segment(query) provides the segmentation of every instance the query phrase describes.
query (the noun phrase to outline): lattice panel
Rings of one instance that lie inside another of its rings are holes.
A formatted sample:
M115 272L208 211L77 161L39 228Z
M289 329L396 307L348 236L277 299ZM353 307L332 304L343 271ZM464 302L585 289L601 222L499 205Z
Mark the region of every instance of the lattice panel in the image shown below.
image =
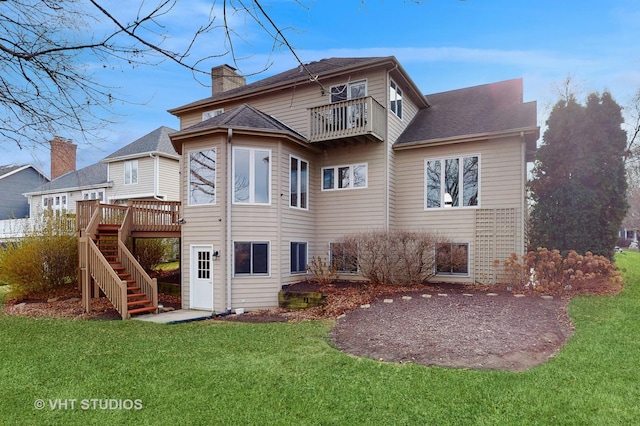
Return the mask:
M512 208L510 209L477 209L475 216L475 228L476 232L475 243L475 254L474 261L475 281L485 284L494 284L500 281L501 268L494 268L493 263L496 258L502 262L514 252L519 253L517 246L517 219L518 209Z

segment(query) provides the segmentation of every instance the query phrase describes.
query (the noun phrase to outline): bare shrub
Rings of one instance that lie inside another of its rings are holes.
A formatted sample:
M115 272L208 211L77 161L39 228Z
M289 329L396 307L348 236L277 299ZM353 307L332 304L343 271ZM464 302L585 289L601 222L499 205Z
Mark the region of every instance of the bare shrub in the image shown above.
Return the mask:
M154 238L142 238L135 241L135 247L133 254L139 263L145 271L149 272L166 260L171 250L171 244L168 239Z
M307 265L307 271L311 273L313 277L313 281L321 285L326 285L332 283L338 276L336 268L326 259L319 257L313 257L309 265Z
M352 235L345 238L344 242L354 251L357 257L358 269L364 278L368 279L372 284L407 285L426 282L436 274L436 249L447 240L435 233L426 231L407 231L395 230L393 231L370 231Z
M52 214L43 217L34 223L30 229L25 229L25 236L6 245L4 249L0 251L0 280L11 285L13 295L22 296L37 292L47 291L71 282L75 279L77 272L78 246L76 234L69 225L69 218L64 214Z
M548 293L560 293L568 291L577 292L591 291L600 292L609 288L619 288L622 283L621 273L617 270L616 266L605 257L588 252L584 256L571 249L564 258L558 250L549 250L545 248L540 248L535 251L530 251L520 259L515 253L502 263L505 281L516 289L531 290ZM500 268L500 262L496 260L493 265Z

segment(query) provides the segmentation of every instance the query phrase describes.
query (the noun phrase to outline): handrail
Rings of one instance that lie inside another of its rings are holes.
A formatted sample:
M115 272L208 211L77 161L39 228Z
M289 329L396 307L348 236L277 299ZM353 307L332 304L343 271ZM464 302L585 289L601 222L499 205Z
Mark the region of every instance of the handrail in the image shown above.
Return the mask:
M87 243L88 249L88 257L87 261L90 266L89 271L91 276L112 303L114 307L120 314L123 319L129 318L127 302L127 286L126 281L121 280L100 251L97 246L91 238L84 237Z
M380 140L384 139L386 122L385 118L386 114L384 106L371 96L332 103L315 107L309 109L309 141L315 142L361 135L373 135Z
M87 236L91 239L95 239L95 236L97 232L98 226L102 220L102 210L100 207L99 201L95 203L97 208L89 211L92 211L91 217L83 233L82 228L78 228L82 236Z
M154 308L158 303L157 279L150 277L137 261L133 255L126 246L126 239L131 233L134 215L130 207L126 212L119 230L118 231L118 258L125 269L141 288L141 291L145 293L148 299L152 300Z
M179 223L181 202L163 201L153 201L132 200L129 204L132 208L134 213L133 220L133 230L157 232L168 231L180 231L180 225Z

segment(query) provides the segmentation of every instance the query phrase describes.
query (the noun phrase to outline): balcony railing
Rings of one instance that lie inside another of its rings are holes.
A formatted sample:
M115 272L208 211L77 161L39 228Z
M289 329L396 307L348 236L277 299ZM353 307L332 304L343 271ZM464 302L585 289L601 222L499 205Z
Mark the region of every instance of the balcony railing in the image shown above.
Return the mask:
M316 107L310 109L310 118L309 141L315 142L362 137L373 138L380 141L384 140L386 121L386 114L385 109L381 104L371 97L364 97Z

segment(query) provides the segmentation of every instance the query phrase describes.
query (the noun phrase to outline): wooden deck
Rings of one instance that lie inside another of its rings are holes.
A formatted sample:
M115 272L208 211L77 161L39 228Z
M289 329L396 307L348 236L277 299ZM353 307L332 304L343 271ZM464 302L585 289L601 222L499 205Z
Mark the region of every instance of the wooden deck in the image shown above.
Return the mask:
M125 320L133 314L140 313L156 312L158 296L156 279L150 278L127 248L126 243L127 238L167 238L180 237L180 202L144 201L131 201L126 206L102 204L94 200L78 202L76 208L76 224L78 232L79 257L78 281L82 291L84 308L88 313L91 309L91 293L95 299L102 291Z

